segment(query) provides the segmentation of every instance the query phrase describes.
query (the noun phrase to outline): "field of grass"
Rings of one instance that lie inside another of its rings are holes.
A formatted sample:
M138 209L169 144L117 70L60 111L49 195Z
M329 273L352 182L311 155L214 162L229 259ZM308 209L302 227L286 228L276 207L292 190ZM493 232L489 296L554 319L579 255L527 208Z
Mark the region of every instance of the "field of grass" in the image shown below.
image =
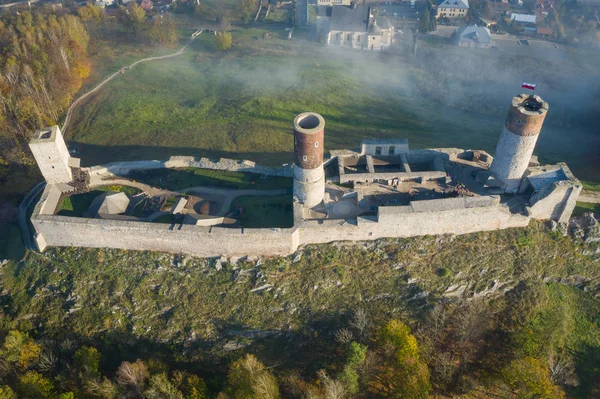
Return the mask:
M292 195L267 197L249 196L237 197L232 203L230 212L236 212L235 218L241 221L242 227L253 228L262 228L275 227L288 228L293 226ZM240 207L242 210L241 214L236 213Z
M273 176L269 176L263 179L260 175L253 173L245 173L193 168L187 168L183 169L167 169L153 170L148 172L144 171L135 171L128 176L135 180L149 185L155 187L159 187L170 190L184 190L191 187L205 186L234 189L251 189L260 190L291 189L292 185L292 178Z
M214 35L202 35L185 54L178 58L141 65L117 79L77 110L67 137L82 148L82 161L87 165L127 159L161 159L171 155L222 156L251 159L261 164L277 165L292 162L292 146L291 123L296 114L309 110L321 113L327 120L326 147L332 149L358 146L361 139L367 137L408 137L414 146L458 146L493 149L504 114L492 122L488 116L475 116L462 120L450 119L439 107L413 95L408 88L399 88L397 82L409 79L407 70L401 66L393 69L389 84L383 79L371 79L373 75L386 76L391 72L385 66L348 58L331 58L321 49L281 40L287 33L282 29L273 31L274 38L262 41L263 29L239 29L234 32L234 49L224 54L214 55ZM364 54L376 61L378 54ZM312 52L310 57L305 56L305 51Z
M80 148L83 164L90 165L121 160L164 159L172 155L185 155L250 159L260 164L277 165L292 162L291 122L296 114L309 110L321 113L327 119L325 149L356 148L362 138L407 137L413 148L432 147L478 148L493 152L505 117L507 100L517 91L505 89L506 93L491 95L498 87L490 85L490 103L479 112L470 112L472 105L455 102L452 108L416 94L414 85L415 71L404 59L385 54L344 52L298 41L287 41L285 29L241 28L235 27L233 49L223 53L216 52L214 35L200 35L183 55L172 59L141 64L119 77L75 112L67 139ZM590 152L597 141L590 130L572 124L580 118L556 103L561 97L552 90L553 108L539 141L536 152L543 162L567 161L578 177L592 179L597 169L589 168L599 154ZM573 139L565 143L563 130L568 126ZM431 81L434 77L420 74L420 81ZM271 40L262 39L265 32L273 33ZM473 88L463 90L466 97ZM446 98L453 93L443 93Z
M585 213L588 212L593 212L597 214L598 215L600 215L600 204L590 203L581 202L577 202L575 208L573 212L573 216L580 216Z
M584 181L582 181L583 187L584 190L591 191L600 191L600 182Z
M123 192L129 195L134 195L141 192L141 190L133 187L114 185L106 186L98 187L91 191L86 193L72 195L63 197L57 211L57 215L67 216L82 217L88 210L94 199L98 196L106 192Z

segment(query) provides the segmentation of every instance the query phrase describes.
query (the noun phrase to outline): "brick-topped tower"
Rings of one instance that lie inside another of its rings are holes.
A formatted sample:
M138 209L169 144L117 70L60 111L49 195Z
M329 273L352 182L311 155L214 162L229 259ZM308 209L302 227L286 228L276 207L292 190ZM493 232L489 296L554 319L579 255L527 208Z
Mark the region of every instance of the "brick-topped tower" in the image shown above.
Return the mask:
M294 120L294 196L297 197L300 203L308 207L312 207L318 205L323 199L325 188L325 184L323 164L324 144L324 134L325 120L321 115L310 112L298 114Z
M496 150L490 171L496 178L503 182L505 193L518 193L523 175L528 166L532 155L548 109L548 103L544 101L538 96L534 95L521 94L513 98Z

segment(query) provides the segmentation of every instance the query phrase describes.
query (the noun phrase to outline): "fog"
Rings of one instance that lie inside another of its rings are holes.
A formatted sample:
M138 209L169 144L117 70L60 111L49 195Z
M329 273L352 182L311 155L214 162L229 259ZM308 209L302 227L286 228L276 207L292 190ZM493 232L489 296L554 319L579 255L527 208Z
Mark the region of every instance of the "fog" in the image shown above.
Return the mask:
M392 51L384 53L348 50L310 45L286 46L265 44L252 51L227 57L209 67L212 77L221 85L235 85L250 95L262 93L285 95L286 91L299 86L318 92L327 88L322 76L331 76L331 81L349 82L364 88L365 95L377 95L394 100L393 93L416 100L396 105L404 108L408 112L417 112L427 106L442 120L438 133L440 146L482 144L492 152L512 97L527 90L520 88L523 81L538 84L535 92L551 105L536 151L543 161L568 161L589 180L594 172L600 176L600 118L592 112L593 98L600 88L600 75L596 62L600 58L600 54L579 49L568 49L545 42L533 42L529 45L497 51L486 49L465 49L450 45L441 47L420 46L417 57ZM482 131L494 131L494 142L473 137L471 141L454 133L457 126L469 119L477 120L481 117L489 117ZM405 131L413 147L432 144L431 138L422 142ZM277 56L277 62L260 63L260 57ZM321 68L321 78L313 79L310 68Z

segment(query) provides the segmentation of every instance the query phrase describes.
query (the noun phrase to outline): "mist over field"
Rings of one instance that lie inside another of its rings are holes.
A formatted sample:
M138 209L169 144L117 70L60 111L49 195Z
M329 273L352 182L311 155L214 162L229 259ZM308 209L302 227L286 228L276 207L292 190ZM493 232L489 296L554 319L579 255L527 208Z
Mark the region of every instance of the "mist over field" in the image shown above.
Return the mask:
M327 121L326 145L328 149L356 147L362 138L385 137L407 137L412 147L456 147L482 149L493 152L512 97L524 91L520 86L523 81L537 84L536 93L550 103L550 110L535 152L545 162L566 161L581 178L590 179L600 172L600 129L591 112L594 95L600 86L599 56L582 51L555 47L519 49L523 54L502 51L466 49L450 46L420 46L416 60L403 54L352 51L280 40L266 41L251 35L239 40L233 50L220 54L211 53L212 37L206 36L197 41L180 57L141 65L115 81L76 112L68 139L82 146L84 161L88 164L130 159L165 158L171 155L218 156L249 158L261 163L278 164L289 162L291 124L294 114L306 111L321 112ZM104 145L119 146L109 153L101 150Z

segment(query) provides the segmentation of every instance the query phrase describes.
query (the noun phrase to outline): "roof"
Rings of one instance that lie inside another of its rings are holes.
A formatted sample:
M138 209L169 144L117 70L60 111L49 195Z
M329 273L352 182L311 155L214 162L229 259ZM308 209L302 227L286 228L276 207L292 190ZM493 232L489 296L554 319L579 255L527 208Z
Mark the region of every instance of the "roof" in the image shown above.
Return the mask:
M491 36L490 31L487 27L473 26L466 26L460 34L460 41L475 41L479 43L487 44L491 43Z
M511 20L515 20L517 22L523 22L536 24L536 16L534 15L523 14L511 13L511 17L510 18Z
M438 8L441 7L447 8L468 9L469 5L468 0L440 0L438 3Z
M482 17L479 18L482 23L488 25L494 25L498 23L494 20Z
M130 201L126 194L122 192L116 193L109 193L101 195L95 198L92 202L89 209L89 213L95 216L97 214L105 214L112 215L124 213L126 211Z
M404 138L387 138L385 139L364 139L361 141L361 145L408 145L408 139Z
M342 6L337 6L333 7L332 6L330 31L366 32L368 25L370 13L370 7L364 6L360 6L353 8Z
M551 28L545 28L539 27L537 28L537 32L538 34L547 35L552 35L553 33L553 29Z
M317 9L317 16L320 17L331 17L333 7L329 6L318 6Z
M382 29L382 30L393 29L393 25L389 19L387 17L383 16L375 16L375 21L378 27Z

